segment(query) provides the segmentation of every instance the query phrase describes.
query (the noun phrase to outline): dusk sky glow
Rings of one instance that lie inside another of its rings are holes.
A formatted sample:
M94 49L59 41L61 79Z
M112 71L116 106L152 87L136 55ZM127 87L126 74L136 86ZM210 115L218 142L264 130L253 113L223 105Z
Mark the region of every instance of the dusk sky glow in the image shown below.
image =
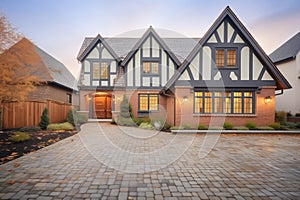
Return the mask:
M151 25L155 28L165 29L177 32L187 37L202 37L228 4L238 17L258 42L268 55L295 34L300 31L300 1L296 0L265 0L261 1L215 0L211 1L189 0L113 0L109 1L99 0L13 0L0 0L0 11L6 15L13 26L15 27L38 46L67 66L73 74L77 74L79 70L80 65L76 59L79 50L84 38L90 36L94 37L99 33L104 37L112 37L122 33L138 29L146 29Z

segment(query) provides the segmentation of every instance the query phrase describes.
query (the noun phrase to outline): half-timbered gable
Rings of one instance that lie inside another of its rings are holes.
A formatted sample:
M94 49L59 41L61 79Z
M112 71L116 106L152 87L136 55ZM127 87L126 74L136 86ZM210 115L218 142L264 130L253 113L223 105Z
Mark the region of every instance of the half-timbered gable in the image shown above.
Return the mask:
M125 66L126 78L126 87L149 88L160 88L164 86L167 82L174 74L175 70L179 67L180 63L179 61L164 42L154 30L152 27L150 27L136 44L123 61L121 65Z
M82 53L78 56L78 60L82 63L81 76L80 83L80 87L94 88L113 88L115 79L117 75L118 65L119 60L118 57L111 47L110 47L100 35L92 40ZM89 41L89 38L85 39Z
M262 86L276 86L277 89L281 89L287 87L287 85L276 85L279 83L286 81L281 75L250 34L228 7L224 11L206 34L200 41L182 65L178 75L176 84L179 85L187 81L194 87L205 87L209 85L224 87L235 87L237 86L245 88L249 87L256 88ZM170 83L175 82L174 78Z

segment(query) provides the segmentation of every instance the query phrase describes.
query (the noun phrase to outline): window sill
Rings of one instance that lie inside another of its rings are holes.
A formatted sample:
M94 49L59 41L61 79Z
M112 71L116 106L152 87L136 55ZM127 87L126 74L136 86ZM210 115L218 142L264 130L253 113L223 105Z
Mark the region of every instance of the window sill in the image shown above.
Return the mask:
M193 116L194 117L202 117L200 116L209 117L257 117L257 115L255 114L198 114L194 113Z

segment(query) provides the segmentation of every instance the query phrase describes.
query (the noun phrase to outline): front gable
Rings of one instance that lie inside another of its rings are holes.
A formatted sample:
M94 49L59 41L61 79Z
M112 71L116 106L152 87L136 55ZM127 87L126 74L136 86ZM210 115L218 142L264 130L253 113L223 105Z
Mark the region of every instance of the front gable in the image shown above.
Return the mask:
M164 86L177 69L179 67L180 63L175 56L154 30L151 26L136 44L123 61L122 64L125 68L126 74L126 86L131 87L156 87L158 88Z
M250 34L237 18L228 6L200 41L180 67L178 75L171 80L167 85L169 87L176 82L177 85L186 85L188 81L193 87L204 87L207 85L211 85L221 87L249 87L272 86L277 86L277 89L290 88L288 82L287 82Z
M117 77L118 57L99 34L90 44L83 53L79 55L78 60L81 61L82 65L80 83L81 87L87 86L88 87L114 87L114 79Z

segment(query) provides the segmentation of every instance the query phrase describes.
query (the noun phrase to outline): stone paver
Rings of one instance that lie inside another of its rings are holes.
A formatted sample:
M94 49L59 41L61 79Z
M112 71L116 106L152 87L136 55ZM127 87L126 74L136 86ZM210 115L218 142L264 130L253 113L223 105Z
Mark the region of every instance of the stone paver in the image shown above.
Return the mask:
M107 124L90 123L83 126L80 133L55 144L0 166L0 199L117 199L300 199L300 135L254 135L221 135L212 151L204 158L199 157L200 148L205 141L206 135L160 133L156 131L150 131L127 127L120 128Z

